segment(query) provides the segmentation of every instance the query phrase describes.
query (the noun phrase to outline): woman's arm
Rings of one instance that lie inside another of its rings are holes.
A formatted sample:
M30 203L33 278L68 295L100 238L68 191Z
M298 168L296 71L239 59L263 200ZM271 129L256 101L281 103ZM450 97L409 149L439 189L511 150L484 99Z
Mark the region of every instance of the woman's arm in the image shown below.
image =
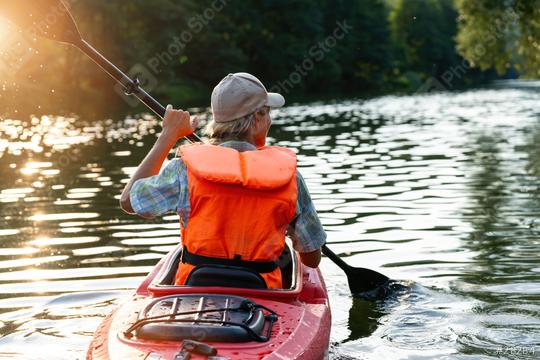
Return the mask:
M321 260L321 248L326 242L327 236L323 228L308 190L304 180L300 173L297 171L297 184L298 192L295 217L287 229L288 234L292 240L295 249L299 252L300 258L303 264L309 267L316 268L319 264Z
M120 203L120 207L126 212L130 214L134 214L130 199L130 192L133 185L137 180L158 174L164 161L172 148L179 139L193 133L197 126L197 117L191 121L189 112L178 110L173 110L171 105L168 105L166 113L162 125L163 129L156 142L148 154L140 164L121 194Z

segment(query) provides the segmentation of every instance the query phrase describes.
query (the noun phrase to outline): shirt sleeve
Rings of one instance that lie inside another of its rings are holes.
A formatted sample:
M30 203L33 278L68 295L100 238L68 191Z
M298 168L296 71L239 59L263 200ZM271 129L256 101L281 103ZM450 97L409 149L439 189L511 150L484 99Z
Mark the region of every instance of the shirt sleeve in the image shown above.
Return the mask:
M288 227L288 236L292 239L294 249L301 253L305 253L314 251L322 247L326 242L326 234L323 228L303 178L299 172L297 172L297 181L298 193L296 211L295 217Z
M133 185L130 192L130 199L133 210L139 215L147 218L151 218L165 214L169 212L179 212L179 208L180 204L187 194L187 184L183 184L185 177L186 169L185 165L181 159L172 159L159 174L154 176L137 180Z

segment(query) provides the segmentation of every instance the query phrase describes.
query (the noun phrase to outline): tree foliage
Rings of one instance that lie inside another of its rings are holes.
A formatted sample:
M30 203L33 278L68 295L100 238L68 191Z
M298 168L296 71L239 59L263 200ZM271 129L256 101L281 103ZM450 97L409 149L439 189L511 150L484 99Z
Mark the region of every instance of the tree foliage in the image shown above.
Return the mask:
M523 75L530 77L540 77L540 0L510 0L500 1L478 0L474 1L458 0L457 4L460 14L458 41L458 48L460 53L475 65L483 69L496 68L499 73L503 74L513 68Z
M246 71L256 74L270 88L278 88L290 99L308 95L333 94L348 95L406 89L414 90L428 77L437 77L463 60L456 52L457 13L451 0L155 0L67 0L85 38L118 66L126 71L136 64L151 79L149 91L161 100L182 106L207 104L212 87L229 72ZM47 89L39 98L50 100L58 105L76 109L85 104L92 108L109 108L124 102L111 94L114 82L91 61L74 49L42 40L32 46L39 51L17 73L15 80L3 80L8 90L15 90L15 100L20 101L16 93L31 73L31 87L24 92L35 91L38 87ZM459 8L468 16L480 16L484 8L462 1ZM465 36L468 31L464 26L459 33L464 54L473 38ZM488 14L480 19L487 23Z
M429 76L437 78L460 62L460 57L456 54L454 38L456 34L456 25L457 13L453 7L451 0L397 0L390 15L392 32L396 51L396 61L399 67L406 71L413 71L423 78Z

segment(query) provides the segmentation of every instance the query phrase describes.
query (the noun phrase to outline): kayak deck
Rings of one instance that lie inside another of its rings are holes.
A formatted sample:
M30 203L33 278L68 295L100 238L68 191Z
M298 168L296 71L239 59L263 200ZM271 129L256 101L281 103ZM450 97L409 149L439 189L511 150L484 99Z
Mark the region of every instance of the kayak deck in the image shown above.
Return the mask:
M131 299L106 317L96 332L87 353L87 360L122 359L130 359L173 360L181 348L182 340L148 339L125 332L141 319L141 314L158 301L170 298L188 299L196 297L243 297L276 313L277 317L271 328L269 341L225 342L215 342L203 341L210 334L199 328L194 337L218 349L218 357L229 359L323 359L327 357L331 322L331 317L327 293L320 271L295 264L290 288L282 290L270 289L252 289L219 287L177 286L166 284L177 261L178 249L163 258L141 285ZM205 359L205 357L193 354L190 359Z

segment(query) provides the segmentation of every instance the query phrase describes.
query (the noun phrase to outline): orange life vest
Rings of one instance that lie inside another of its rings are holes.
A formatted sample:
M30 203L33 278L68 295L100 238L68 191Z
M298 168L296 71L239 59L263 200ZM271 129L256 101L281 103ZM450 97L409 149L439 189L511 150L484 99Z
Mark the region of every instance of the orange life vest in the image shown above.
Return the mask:
M190 213L186 229L181 227L182 243L191 253L201 256L224 259L240 259L244 261L258 261L265 262L277 260L284 248L286 230L295 215L297 196L296 169L296 156L293 151L279 147L266 147L258 150L241 152L231 148L211 145L194 144L180 147L180 153L187 168L188 184L190 199ZM281 270L277 268L271 272L261 274L269 288L282 288ZM176 276L176 285L184 285L194 265L184 263L180 263Z

